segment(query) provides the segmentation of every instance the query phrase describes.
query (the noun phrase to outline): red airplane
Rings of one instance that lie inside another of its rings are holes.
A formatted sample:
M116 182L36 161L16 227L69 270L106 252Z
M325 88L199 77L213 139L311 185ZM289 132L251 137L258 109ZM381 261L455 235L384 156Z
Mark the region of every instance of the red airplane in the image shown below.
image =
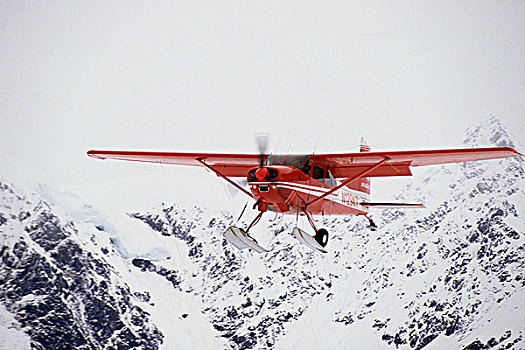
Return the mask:
M317 214L364 215L369 221L369 228L374 230L378 227L367 215L368 208L423 208L423 204L399 203L379 203L370 201L370 177L397 176L412 176L410 167L493 159L522 155L510 147L475 148L463 149L399 151L385 151L371 152L370 147L361 139L360 152L335 154L285 155L265 154L265 140L258 139L260 154L227 154L92 150L87 152L88 156L101 159L109 159L205 167L237 188L255 201L254 207L260 212L245 230L235 226L228 227L223 236L238 249L250 248L260 253L269 251L257 243L248 233L266 211L296 215L296 223L299 215L305 215L315 231L315 235L311 236L296 226L293 230L293 235L303 244L317 251L324 252L328 241L328 232L325 228L317 229L311 216ZM230 178L247 178L249 191L248 191Z

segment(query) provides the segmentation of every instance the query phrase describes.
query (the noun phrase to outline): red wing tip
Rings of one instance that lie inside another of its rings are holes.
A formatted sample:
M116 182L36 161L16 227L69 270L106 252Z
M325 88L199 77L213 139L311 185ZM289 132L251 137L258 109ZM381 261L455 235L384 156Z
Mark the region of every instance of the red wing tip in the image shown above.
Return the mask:
M103 160L107 158L101 156L96 152L98 151L90 150L87 153L87 154L90 158L91 157Z
M516 150L515 149L511 149L511 153L512 152L520 156L524 156L524 155L520 153Z

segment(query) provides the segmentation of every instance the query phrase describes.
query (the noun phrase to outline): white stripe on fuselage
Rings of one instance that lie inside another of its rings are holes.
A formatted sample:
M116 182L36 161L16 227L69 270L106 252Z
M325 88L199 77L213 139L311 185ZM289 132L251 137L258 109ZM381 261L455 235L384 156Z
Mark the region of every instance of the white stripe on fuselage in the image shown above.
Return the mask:
M370 196L367 193L343 187L325 197L327 199L342 205L360 210L365 210L358 204L364 201L369 201ZM332 189L315 186L286 182L251 182L250 185L271 185L280 188L288 189L318 197L330 191Z

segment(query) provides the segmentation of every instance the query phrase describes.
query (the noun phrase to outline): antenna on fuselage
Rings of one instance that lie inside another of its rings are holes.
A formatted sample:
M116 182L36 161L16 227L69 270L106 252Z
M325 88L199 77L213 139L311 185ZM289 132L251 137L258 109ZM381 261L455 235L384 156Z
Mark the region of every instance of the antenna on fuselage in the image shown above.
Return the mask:
M362 178L361 183L359 190L369 194L371 193L371 184L370 177L364 177L366 178ZM360 147L359 151L362 152L370 152L371 148L367 143L364 138L365 137L361 137Z
M312 154L316 154L315 153L317 149L317 147L319 143L321 136L322 135L319 135L315 144Z

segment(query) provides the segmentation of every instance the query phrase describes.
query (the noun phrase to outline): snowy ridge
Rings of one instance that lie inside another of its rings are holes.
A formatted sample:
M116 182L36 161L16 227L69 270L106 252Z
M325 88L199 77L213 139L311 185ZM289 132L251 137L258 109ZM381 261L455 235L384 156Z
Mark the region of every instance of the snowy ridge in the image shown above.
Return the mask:
M478 125L473 126L466 131L466 136L463 142L464 145L471 147L496 146L517 148L522 154L523 150L522 145L517 144L514 137L501 122L496 116L490 116L480 121Z
M141 347L145 349L157 349L162 340L162 336L143 309L138 305L139 301L103 256L116 253L108 239L103 237L102 229L80 223L74 223L56 214L50 205L34 194L29 197L16 192L13 186L1 183L0 188L0 235L2 244L0 248L0 283L1 287L0 300L7 311L12 314L18 325L31 339L31 347L38 349L68 349L72 348L87 349ZM12 343L14 349L18 344Z

